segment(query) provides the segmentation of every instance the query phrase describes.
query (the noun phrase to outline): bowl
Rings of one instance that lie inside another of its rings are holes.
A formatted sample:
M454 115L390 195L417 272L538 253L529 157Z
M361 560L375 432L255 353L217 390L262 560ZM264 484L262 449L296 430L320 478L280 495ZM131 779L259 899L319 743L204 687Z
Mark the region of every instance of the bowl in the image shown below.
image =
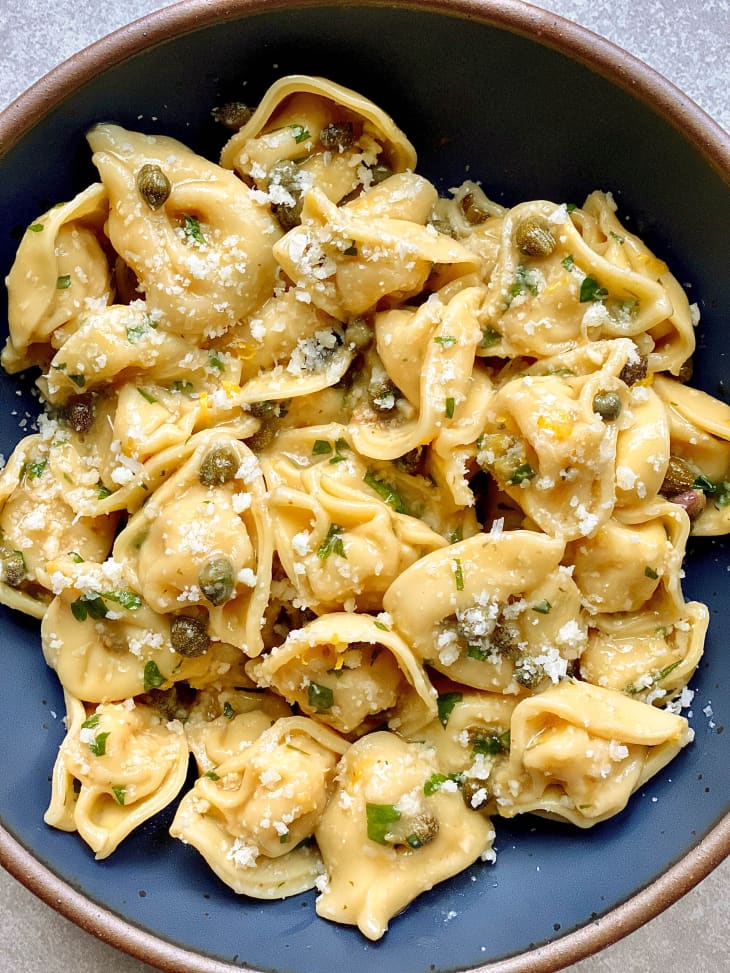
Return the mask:
M382 4L232 0L220 8L189 0L115 33L54 70L7 109L0 119L4 187L0 240L3 274L11 265L21 229L52 203L76 193L95 178L84 137L91 124L110 119L129 128L172 135L215 159L225 137L210 118L210 107L230 98L257 99L280 75L320 74L360 91L389 112L416 145L419 170L444 191L468 178L480 179L493 199L508 206L522 199L579 200L597 187L613 191L621 214L691 291L702 312L693 383L716 396L728 377L723 325L729 298L724 246L730 213L730 139L697 107L644 65L580 28L521 3L463 0ZM44 900L93 934L162 969L318 972L324 963L363 972L375 963L386 973L481 970L541 973L579 959L639 927L702 879L730 850L728 737L722 733L722 702L730 688L730 663L722 650L722 632L730 620L726 539L693 538L686 562L685 595L708 603L711 619L703 660L692 682L694 743L635 794L622 814L585 832L529 817L498 822L496 866L475 866L417 899L376 945L354 931L315 918L311 892L272 904L237 898L211 874L193 852L168 838L170 810L148 821L109 859L97 863L80 840L43 825L52 762L63 735L61 690L40 653L37 623L3 609L5 675L0 720L7 741L0 787L0 852L4 866ZM7 456L37 408L31 379L2 377L0 447Z

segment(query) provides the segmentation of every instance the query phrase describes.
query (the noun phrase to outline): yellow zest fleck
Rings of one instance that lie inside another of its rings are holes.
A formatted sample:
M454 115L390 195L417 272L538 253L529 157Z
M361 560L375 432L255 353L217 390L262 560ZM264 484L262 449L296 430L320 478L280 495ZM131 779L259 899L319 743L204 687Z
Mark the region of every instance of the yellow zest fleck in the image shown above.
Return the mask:
M557 290L565 286L568 282L570 278L567 274L563 274L555 281L544 288L543 294L547 294L555 290Z
M645 378L640 380L635 383L636 386L647 387L651 387L654 383L654 373L648 373Z
M209 397L207 392L201 392L199 398L200 415L202 416L208 412L209 406L208 401Z
M252 359L255 355L257 350L255 346L247 342L239 342L234 347L234 351L239 360L247 361Z
M222 382L222 387L226 394L227 398L232 398L236 395L240 393L241 389L239 385L235 383L228 381Z
M653 274L660 275L666 273L668 270L667 264L662 260L648 253L640 253L637 259L639 263L644 264L649 272Z
M561 440L569 438L572 432L575 420L573 415L566 411L560 409L552 413L550 417L539 415L537 421L538 428L546 431L552 434L557 438Z

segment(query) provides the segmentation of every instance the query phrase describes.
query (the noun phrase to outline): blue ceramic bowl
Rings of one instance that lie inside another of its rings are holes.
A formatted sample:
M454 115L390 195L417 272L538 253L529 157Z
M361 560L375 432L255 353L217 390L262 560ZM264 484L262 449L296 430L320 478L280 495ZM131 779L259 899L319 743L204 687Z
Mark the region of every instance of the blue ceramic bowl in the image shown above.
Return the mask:
M730 139L697 107L644 65L580 28L521 3L466 0L391 3L231 0L216 7L203 0L189 0L114 34L53 71L0 116L0 274L8 272L22 227L52 202L68 198L94 178L83 133L99 119L172 135L215 157L225 137L210 120L210 107L243 94L251 102L283 73L321 74L361 91L390 112L419 149L419 169L444 190L468 177L481 179L490 195L508 204L527 198L580 200L594 188L611 189L635 228L690 289L702 312L694 382L714 395L730 378L727 353L730 276L727 272L727 228L730 224ZM418 899L376 945L354 930L317 919L311 893L273 904L238 898L215 878L195 851L167 837L171 811L152 819L108 860L97 864L81 840L43 825L51 767L63 733L61 687L42 659L37 624L3 609L0 738L4 741L0 785L0 855L7 868L41 897L85 928L134 955L167 970L320 973L325 967L357 973L425 973L479 969L507 973L553 971L638 927L702 879L730 850L730 734L720 732L730 692L728 542L693 540L686 565L685 596L708 602L712 618L704 659L693 681L695 742L633 798L625 813L587 832L531 819L498 823L496 866L476 866ZM22 434L24 414L38 412L29 381L0 378L0 450L7 456Z

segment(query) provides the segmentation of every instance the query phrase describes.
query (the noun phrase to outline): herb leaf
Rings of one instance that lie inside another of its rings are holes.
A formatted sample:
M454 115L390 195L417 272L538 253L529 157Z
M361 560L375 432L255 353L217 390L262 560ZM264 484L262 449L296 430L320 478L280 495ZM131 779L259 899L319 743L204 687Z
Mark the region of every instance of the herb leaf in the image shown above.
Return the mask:
M95 736L93 740L89 742L88 747L95 756L104 756L106 752L106 741L110 734L107 730Z
M124 806L125 802L126 792L126 787L122 785L112 785L112 791L116 801L119 805Z
M334 704L334 694L331 688L314 682L310 682L307 689L308 705L318 712L328 712Z
M588 274L581 283L579 299L581 303L590 302L597 302L608 296L608 290L598 284L597 280Z
M401 813L393 805L366 803L367 834L369 839L383 845L387 844L386 837L389 831L389 826L401 819Z
M184 216L183 231L186 238L193 240L198 243L203 244L206 242L198 220L191 215L185 214Z
M362 480L369 486L389 505L398 513L407 513L406 505L403 499L393 485L382 479L378 478L373 470L369 469Z
M56 289L62 290L67 289L71 286L71 276L68 274L57 276L56 285Z
M437 703L438 717L443 727L447 727L446 726L455 706L463 700L463 694L460 692L449 692L438 696Z
M147 692L152 689L159 688L165 682L165 678L161 673L157 665L153 660L149 660L144 667L144 691Z
M344 530L342 526L332 523L329 528L326 536L316 553L321 560L325 560L333 553L346 559L344 545L341 536Z

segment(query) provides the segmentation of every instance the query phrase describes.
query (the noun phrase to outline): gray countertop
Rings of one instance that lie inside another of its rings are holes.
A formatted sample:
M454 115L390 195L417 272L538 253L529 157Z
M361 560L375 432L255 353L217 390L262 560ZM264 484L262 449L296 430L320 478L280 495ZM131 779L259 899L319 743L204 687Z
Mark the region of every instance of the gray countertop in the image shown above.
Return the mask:
M730 131L730 8L729 0L645 0L552 0L536 4L590 29L636 55L679 87L725 128ZM718 973L727 967L730 950L730 859L670 909L628 937L596 955L567 968L570 973L661 973ZM87 0L74 0L60 5L56 0L1 0L0 39L0 108L6 105L46 71L87 44L142 15L168 5L151 0L119 0L114 5ZM142 973L152 968L99 942L53 911L0 869L0 970L27 973L50 969L60 973Z

